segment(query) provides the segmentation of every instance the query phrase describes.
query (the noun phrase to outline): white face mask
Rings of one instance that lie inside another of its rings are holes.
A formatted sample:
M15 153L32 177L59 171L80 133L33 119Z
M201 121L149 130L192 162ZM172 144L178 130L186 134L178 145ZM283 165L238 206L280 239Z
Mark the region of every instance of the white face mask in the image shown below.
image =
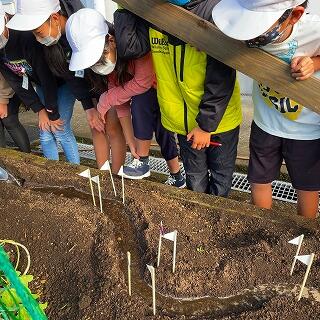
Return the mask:
M102 62L99 62L92 66L91 69L96 73L100 75L108 75L114 71L116 64L116 62L114 64L111 60L104 58ZM117 61L117 55L116 57L116 61Z
M37 41L42 44L46 46L51 46L57 44L61 37L61 28L59 24L58 29L58 34L56 38L52 37L51 34L51 17L50 20L49 34L48 36L43 38L39 37L36 37Z
M94 72L100 75L108 75L114 71L116 64L111 62L111 61L107 59L103 62L105 63L101 63L93 65L91 68Z

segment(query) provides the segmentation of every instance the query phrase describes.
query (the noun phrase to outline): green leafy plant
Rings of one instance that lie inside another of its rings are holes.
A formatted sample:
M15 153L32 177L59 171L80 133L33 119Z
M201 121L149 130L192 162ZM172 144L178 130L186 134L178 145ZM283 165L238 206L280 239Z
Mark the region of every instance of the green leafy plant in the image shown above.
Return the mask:
M201 254L204 254L206 251L204 247L202 246L200 246L196 248L196 251Z
M26 309L23 305L21 300L18 295L15 289L13 288L5 281L2 275L0 282L0 320L1 316L6 320L7 315L7 319L18 320L33 320L29 315ZM35 300L39 299L39 295L35 294L32 294L29 288L29 284L33 281L33 275L20 275L18 272L17 275L22 284L26 287L28 291ZM38 305L43 312L47 306L47 303Z
M35 294L33 294L29 288L29 284L33 281L33 276L25 273L21 275L21 273L17 272L11 263L7 254L0 244L0 320L47 320L44 310L47 306L47 304L39 304L38 300L39 296Z

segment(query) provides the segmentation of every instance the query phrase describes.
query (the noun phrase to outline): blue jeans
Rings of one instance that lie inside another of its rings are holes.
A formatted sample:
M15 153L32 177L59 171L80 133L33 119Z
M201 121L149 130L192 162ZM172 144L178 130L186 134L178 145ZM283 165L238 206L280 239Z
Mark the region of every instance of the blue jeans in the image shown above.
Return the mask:
M80 164L80 158L77 143L71 127L71 121L75 100L74 96L66 85L61 85L58 90L58 110L61 118L64 122L63 129L55 132L51 132L45 131L40 130L40 141L42 148L43 153L45 157L51 160L59 160L59 157L57 143L58 141L61 145L65 155L68 162L75 164ZM44 104L44 98L43 91L41 87L37 86L36 91L41 100Z

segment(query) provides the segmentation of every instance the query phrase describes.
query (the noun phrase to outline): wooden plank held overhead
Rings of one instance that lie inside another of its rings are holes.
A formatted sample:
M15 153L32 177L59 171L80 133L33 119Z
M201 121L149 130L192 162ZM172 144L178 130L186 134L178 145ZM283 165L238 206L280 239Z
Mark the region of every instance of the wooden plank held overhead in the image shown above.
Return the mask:
M120 5L162 29L205 52L220 61L274 89L285 94L294 100L306 106L315 112L320 113L320 80L313 77L305 81L296 81L291 76L289 66L284 62L258 49L249 49L242 42L231 39L222 34L214 25L179 7L164 2L164 0L114 0Z

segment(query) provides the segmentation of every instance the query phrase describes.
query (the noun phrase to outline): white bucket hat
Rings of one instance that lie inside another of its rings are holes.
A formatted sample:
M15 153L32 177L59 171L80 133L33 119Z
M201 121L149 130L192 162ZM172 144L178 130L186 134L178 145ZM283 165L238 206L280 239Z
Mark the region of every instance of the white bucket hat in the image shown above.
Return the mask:
M300 5L306 1L304 0L221 0L214 8L212 13L213 21L219 29L229 37L239 40L250 40L255 38L266 32L286 11Z
M69 66L70 71L74 71L83 70L94 65L102 56L105 44L105 38L109 31L108 25L103 15L96 10L87 8L84 8L71 15L68 20L66 26L66 37L72 49L72 54Z
M11 29L23 31L28 31L33 30L39 27L49 18L51 14L56 13L61 10L60 4L59 0L17 0L17 4L16 13L7 24L7 27Z

